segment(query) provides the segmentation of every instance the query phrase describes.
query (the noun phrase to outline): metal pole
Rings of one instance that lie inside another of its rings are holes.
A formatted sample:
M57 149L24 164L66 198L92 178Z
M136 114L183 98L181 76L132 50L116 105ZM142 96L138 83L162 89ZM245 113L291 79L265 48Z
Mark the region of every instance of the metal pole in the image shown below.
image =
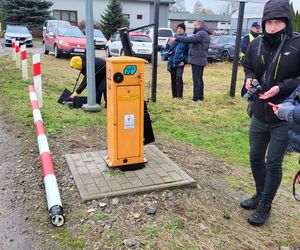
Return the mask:
M241 42L242 31L244 14L245 6L245 2L240 2L239 5L239 11L237 29L236 39L235 48L234 59L232 73L231 81L230 94L231 97L234 97L235 95L236 84L237 76L238 69L239 57Z
M86 35L87 42L86 51L86 55L87 89L88 93L87 97L88 103L82 106L82 108L86 111L94 112L99 111L101 109L100 105L96 103L96 97L95 92L96 94L95 81L95 61L94 40L94 33L93 12L93 0L86 0Z
M154 102L156 102L156 98L157 80L157 67L158 61L157 63L158 45L158 37L159 17L159 10L160 2L159 0L155 0L154 3L154 12L155 10L154 17L154 21L155 25L154 28L153 45L152 64L152 83L151 96L151 100Z

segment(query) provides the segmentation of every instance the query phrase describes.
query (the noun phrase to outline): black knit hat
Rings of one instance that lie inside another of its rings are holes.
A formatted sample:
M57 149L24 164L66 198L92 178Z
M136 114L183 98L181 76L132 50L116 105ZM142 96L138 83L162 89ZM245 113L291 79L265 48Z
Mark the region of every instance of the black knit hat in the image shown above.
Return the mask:
M180 23L180 25L179 23L176 29L180 28L179 27L183 29L185 31L186 31L186 27L184 23Z

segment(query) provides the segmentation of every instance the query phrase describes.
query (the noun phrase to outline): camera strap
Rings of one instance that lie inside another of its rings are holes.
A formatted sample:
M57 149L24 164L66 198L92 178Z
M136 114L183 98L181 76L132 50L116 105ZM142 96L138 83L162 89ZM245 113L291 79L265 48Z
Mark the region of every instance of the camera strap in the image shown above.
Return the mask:
M265 68L265 71L263 77L263 82L265 83L269 83L272 73L271 69L274 67L274 73L275 75L277 61L283 47L285 43L287 38L287 34L285 34L279 46L276 51L274 56L267 70ZM258 51L259 55L261 54L262 42L262 38L259 45L259 47ZM263 55L263 52L262 53Z

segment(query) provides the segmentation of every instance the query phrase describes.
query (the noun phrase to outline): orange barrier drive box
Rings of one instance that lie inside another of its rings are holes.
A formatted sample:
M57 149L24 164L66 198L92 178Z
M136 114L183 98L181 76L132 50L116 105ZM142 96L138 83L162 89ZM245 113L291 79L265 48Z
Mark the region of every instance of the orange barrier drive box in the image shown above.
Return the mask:
M107 58L106 60L107 86L107 113L108 145L108 154L106 162L109 167L118 167L128 165L141 164L145 162L144 155L144 143L143 145L144 136L144 60L138 58L122 56L123 57Z

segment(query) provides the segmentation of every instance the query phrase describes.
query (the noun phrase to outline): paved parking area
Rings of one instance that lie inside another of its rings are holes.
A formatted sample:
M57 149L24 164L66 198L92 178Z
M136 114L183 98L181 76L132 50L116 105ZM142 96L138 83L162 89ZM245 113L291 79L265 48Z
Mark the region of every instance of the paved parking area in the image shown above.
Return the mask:
M164 154L154 145L147 145L145 148L145 156L148 161L143 169L127 171L122 171L118 169L109 169L104 160L107 154L106 151L75 154L69 154L65 155L69 168L73 176L83 201L86 201L106 197L118 196L130 194L142 193L171 188L185 186L196 186L196 182Z

